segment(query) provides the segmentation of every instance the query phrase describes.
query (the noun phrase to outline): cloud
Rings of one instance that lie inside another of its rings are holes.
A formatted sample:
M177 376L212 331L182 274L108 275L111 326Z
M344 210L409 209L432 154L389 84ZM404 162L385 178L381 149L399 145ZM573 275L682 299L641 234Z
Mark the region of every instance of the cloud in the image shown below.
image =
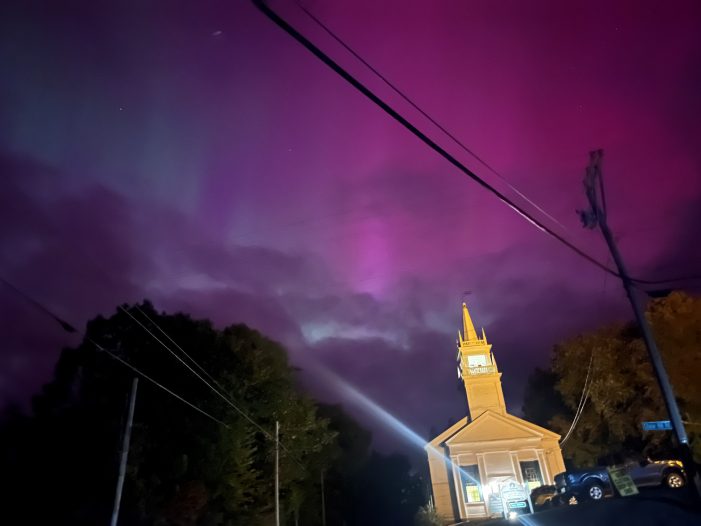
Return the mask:
M520 406L521 387L531 367L546 362L553 342L607 320L630 317L620 285L539 231L418 142L244 2L163 10L159 2L108 9L83 0L68 18L50 1L41 10L20 1L0 23L0 63L9 81L0 88L7 109L1 127L0 258L2 273L76 325L121 303L151 298L158 308L212 318L218 326L243 321L285 344L310 389L327 390L312 373L315 362L326 364L421 432L464 413L464 394L454 388L454 343L461 300L467 299L477 324L485 327L503 372L507 402L513 411ZM631 16L626 6L532 6L504 12L470 3L446 4L428 14L416 9L379 10L374 2L319 6L319 14L427 111L565 225L565 236L604 262L609 256L598 232L583 231L573 210L585 204L580 181L588 150L603 145L611 222L632 272L650 278L698 269L700 135L698 5L674 9L662 6ZM48 375L65 336L2 288L0 311L7 321L0 382L5 397L29 395ZM455 148L468 165L511 197L518 197L496 176ZM399 108L449 148L449 141L394 98ZM544 9L555 23L542 25Z

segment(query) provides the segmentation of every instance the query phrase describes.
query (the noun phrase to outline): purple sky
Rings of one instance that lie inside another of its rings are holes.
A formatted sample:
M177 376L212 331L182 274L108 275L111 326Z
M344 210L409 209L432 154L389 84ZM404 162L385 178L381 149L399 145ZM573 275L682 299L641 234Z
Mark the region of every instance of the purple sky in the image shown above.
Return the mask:
M545 364L553 343L582 330L629 316L621 285L550 239L439 158L244 1L165 2L77 0L60 9L54 1L17 1L0 12L0 273L74 323L82 324L97 313L110 314L116 304L151 298L159 309L181 310L225 324L244 321L285 344L303 370L323 363L422 434L464 415L466 403L455 382L454 348L464 290L476 324L485 327L502 371L508 407L518 414L525 380L533 366ZM585 206L581 180L590 149L604 147L609 217L634 275L657 279L692 272L701 267L698 226L701 222L701 5L697 2L440 2L308 1L304 4L441 123L565 226L557 230L604 262L608 254L598 233L582 230L574 210ZM3 341L0 359L0 399L25 401L50 375L61 345L73 342L5 288L0 290ZM518 200L505 184L454 145L337 45L289 1L271 4L325 50L492 184ZM341 394L308 372L304 380L323 398L337 401ZM385 435L380 444L386 449L405 447L400 439ZM380 435L382 426L356 411Z

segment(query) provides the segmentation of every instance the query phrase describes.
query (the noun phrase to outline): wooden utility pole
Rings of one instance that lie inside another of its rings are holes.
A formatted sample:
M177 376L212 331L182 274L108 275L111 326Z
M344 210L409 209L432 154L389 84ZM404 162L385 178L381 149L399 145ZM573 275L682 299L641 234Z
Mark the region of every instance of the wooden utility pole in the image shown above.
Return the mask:
M590 161L587 168L584 182L585 190L590 206L589 210L579 212L585 228L593 229L598 226L607 244L617 268L619 276L630 302L638 325L641 331L655 375L663 396L673 429L679 445L683 463L687 476L687 483L693 500L699 501L699 491L697 487L695 464L687 435L671 384L636 290L635 285L628 273L611 231L607 223L605 195L601 167L603 150L590 151Z
M276 526L280 526L280 520L279 497L279 423L276 419L275 426L275 522Z
M115 493L115 497L111 519L110 526L116 526L117 524L120 507L124 481L130 444L130 439L137 392L138 384L138 377L134 377L132 383L131 391L130 395L127 420L125 425L122 448L119 469L118 479Z
M322 470L320 474L321 492L321 500L322 522L322 526L326 526L326 519L325 502L325 498L324 475L324 471Z

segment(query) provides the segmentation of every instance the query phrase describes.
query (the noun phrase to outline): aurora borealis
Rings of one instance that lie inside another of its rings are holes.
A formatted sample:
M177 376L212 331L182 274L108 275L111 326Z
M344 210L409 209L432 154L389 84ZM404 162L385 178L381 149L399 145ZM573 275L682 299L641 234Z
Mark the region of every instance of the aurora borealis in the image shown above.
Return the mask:
M4 3L0 17L0 273L77 325L122 303L150 298L160 310L183 310L221 324L245 322L285 344L300 367L322 362L420 433L463 415L466 401L454 385L454 343L464 291L476 324L485 328L503 373L507 405L517 413L525 380L532 367L545 362L553 342L599 324L629 317L621 285L546 236L453 169L354 90L245 1L177 2L56 2L28 0ZM697 229L701 219L701 6L696 2L392 2L308 0L305 5L454 134L565 226L558 231L605 263L608 254L599 234L582 229L574 209L586 206L581 182L590 149L603 148L610 221L634 275L653 279L692 273L701 267ZM49 376L61 346L72 341L9 291L0 289L4 344L0 359L0 398L23 403ZM504 182L459 149L320 30L290 1L270 4L323 49L493 185L517 199ZM328 399L344 401L342 395L303 372L304 382Z

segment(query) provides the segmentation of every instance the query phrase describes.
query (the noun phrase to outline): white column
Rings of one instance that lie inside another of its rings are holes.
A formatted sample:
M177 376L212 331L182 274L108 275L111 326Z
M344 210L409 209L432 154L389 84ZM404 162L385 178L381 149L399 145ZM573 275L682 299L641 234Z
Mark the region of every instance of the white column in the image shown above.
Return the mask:
M488 501L485 496L485 492L484 490L485 486L489 486L489 476L486 467L484 456L481 452L476 454L478 470L480 480L482 496L484 504L484 512L486 516L489 516Z
M517 452L512 452L510 453L512 465L516 479L519 483L523 483L523 479L520 466Z
M459 456L451 456L451 462L454 480L454 484L456 492L456 496L459 509L459 514L460 518L466 519L467 515L465 503L464 498L464 494L461 481L459 470Z
M538 460L540 467L541 473L545 484L553 484L553 479L550 473L550 468L549 470L548 462L543 449L536 450Z
M480 480L482 485L488 484L488 475L484 458L484 454L478 452L476 455L479 474L480 474Z

